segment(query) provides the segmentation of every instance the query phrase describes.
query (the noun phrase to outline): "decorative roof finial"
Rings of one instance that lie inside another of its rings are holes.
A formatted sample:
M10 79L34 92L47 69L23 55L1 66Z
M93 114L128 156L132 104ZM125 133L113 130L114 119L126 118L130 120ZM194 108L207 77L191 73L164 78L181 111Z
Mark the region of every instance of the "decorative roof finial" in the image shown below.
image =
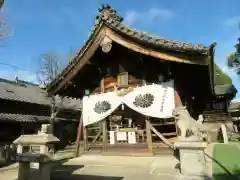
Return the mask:
M0 7L1 9L4 3L4 0L0 0Z
M104 4L98 9L99 13L98 16L96 18L97 21L104 20L106 20L111 19L115 21L122 22L123 20L123 18L117 14L116 10L112 8L109 4Z

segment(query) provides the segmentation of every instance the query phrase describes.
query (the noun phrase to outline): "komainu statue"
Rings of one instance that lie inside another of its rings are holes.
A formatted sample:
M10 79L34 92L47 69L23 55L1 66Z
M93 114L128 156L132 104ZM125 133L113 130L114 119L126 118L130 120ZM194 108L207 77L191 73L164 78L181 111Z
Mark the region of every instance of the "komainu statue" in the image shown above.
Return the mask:
M180 138L183 139L187 139L190 137L198 137L200 141L201 140L204 140L209 141L208 136L208 130L207 128L203 126L203 117L201 114L198 119L198 120L193 119L185 106L178 106L180 107L176 107L173 111L173 115L176 119L176 123L181 132Z

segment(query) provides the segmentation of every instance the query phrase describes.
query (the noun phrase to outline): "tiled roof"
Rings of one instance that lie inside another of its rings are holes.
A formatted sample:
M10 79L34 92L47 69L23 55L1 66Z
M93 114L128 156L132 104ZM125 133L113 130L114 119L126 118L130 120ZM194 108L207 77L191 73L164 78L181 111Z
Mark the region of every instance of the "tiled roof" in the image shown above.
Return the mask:
M131 28L126 25L122 23L123 19L123 18L118 15L116 11L117 10L112 9L111 6L107 5L101 5L103 6L99 8L99 14L96 18L95 24L94 28L95 27L102 22L103 22L108 26L120 33L124 34L132 38L146 43L151 44L157 47L179 51L184 51L199 52L206 53L209 49L209 47L207 47L201 44L196 44L188 43L172 40L157 36L141 31Z
M0 99L4 99L16 101L20 101L29 103L47 105L51 105L51 101L50 97L47 96L47 92L46 91L42 89L37 85L22 81L14 82L16 81L11 81L3 79L0 79ZM80 110L80 100L76 99L71 99L69 98L64 101L62 105L63 108L66 109Z
M0 114L0 121L12 121L17 122L15 121L20 122L34 122L32 123L39 122L45 122L49 121L49 117L45 116L26 115L20 114L1 113ZM56 121L60 121L64 120L65 121L69 121L69 119L64 118L60 118L58 117L57 116ZM71 121L78 121L75 119L71 119Z
M50 100L47 97L44 90L35 85L28 84L17 82L0 79L0 98L3 99L19 101L37 104L44 104L42 105L50 104Z

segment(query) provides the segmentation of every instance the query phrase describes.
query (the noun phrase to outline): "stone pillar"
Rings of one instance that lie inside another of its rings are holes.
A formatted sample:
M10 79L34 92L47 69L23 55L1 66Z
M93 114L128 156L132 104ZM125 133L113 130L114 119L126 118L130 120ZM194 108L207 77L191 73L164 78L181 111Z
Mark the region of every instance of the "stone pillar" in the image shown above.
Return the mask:
M40 154L47 154L48 152L48 146L46 145L40 145Z
M28 162L19 162L18 173L18 180L27 180L29 179L30 171L30 163Z
M39 163L39 180L50 180L51 178L51 167L50 163Z
M225 144L228 144L228 136L226 126L223 124L221 124L221 129L223 137L223 140Z
M21 144L17 145L17 152L18 154L22 154L23 152L23 146L24 145Z
M179 149L180 157L180 167L181 173L177 179L180 180L188 180L192 179L197 180L201 180L206 179L206 162L204 152L204 150L207 146L207 144L208 143L199 141L200 142L183 141L179 141L181 142L175 142L174 147L175 145L175 148Z

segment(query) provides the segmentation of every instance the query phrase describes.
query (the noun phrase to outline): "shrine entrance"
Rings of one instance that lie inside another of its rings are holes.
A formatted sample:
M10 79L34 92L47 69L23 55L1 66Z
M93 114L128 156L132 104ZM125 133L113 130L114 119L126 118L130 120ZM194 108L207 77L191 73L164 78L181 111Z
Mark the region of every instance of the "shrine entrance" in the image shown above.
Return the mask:
M151 85L142 87L140 87L142 90L135 88L121 96L116 96L117 92L113 92L94 95L84 98L83 103L83 109L86 111L83 111L84 135L84 152L91 153L117 154L118 155L143 155L143 156L166 153L174 153L169 146L170 142L168 139L177 136L176 131L174 118L172 118L172 110L175 106L174 99L174 92L173 85L169 85L167 81L166 84ZM158 89L153 90L151 86L156 86Z
M101 153L111 155L130 155L149 156L161 154L172 154L173 150L150 128L152 127L160 133L170 143L175 139L177 135L176 131L175 122L174 118L162 119L152 118L144 116L140 114L125 106L123 111L121 106L111 115L101 122L84 127L85 136L87 136L85 139L85 152L92 153Z
M147 137L146 133L146 129L145 116L140 114L126 106L122 105L119 108L97 125L98 124L94 124L86 127L88 139L88 151L91 152L115 153L125 154L134 153L141 151L145 153L148 153ZM96 132L97 126L99 127L98 132Z

